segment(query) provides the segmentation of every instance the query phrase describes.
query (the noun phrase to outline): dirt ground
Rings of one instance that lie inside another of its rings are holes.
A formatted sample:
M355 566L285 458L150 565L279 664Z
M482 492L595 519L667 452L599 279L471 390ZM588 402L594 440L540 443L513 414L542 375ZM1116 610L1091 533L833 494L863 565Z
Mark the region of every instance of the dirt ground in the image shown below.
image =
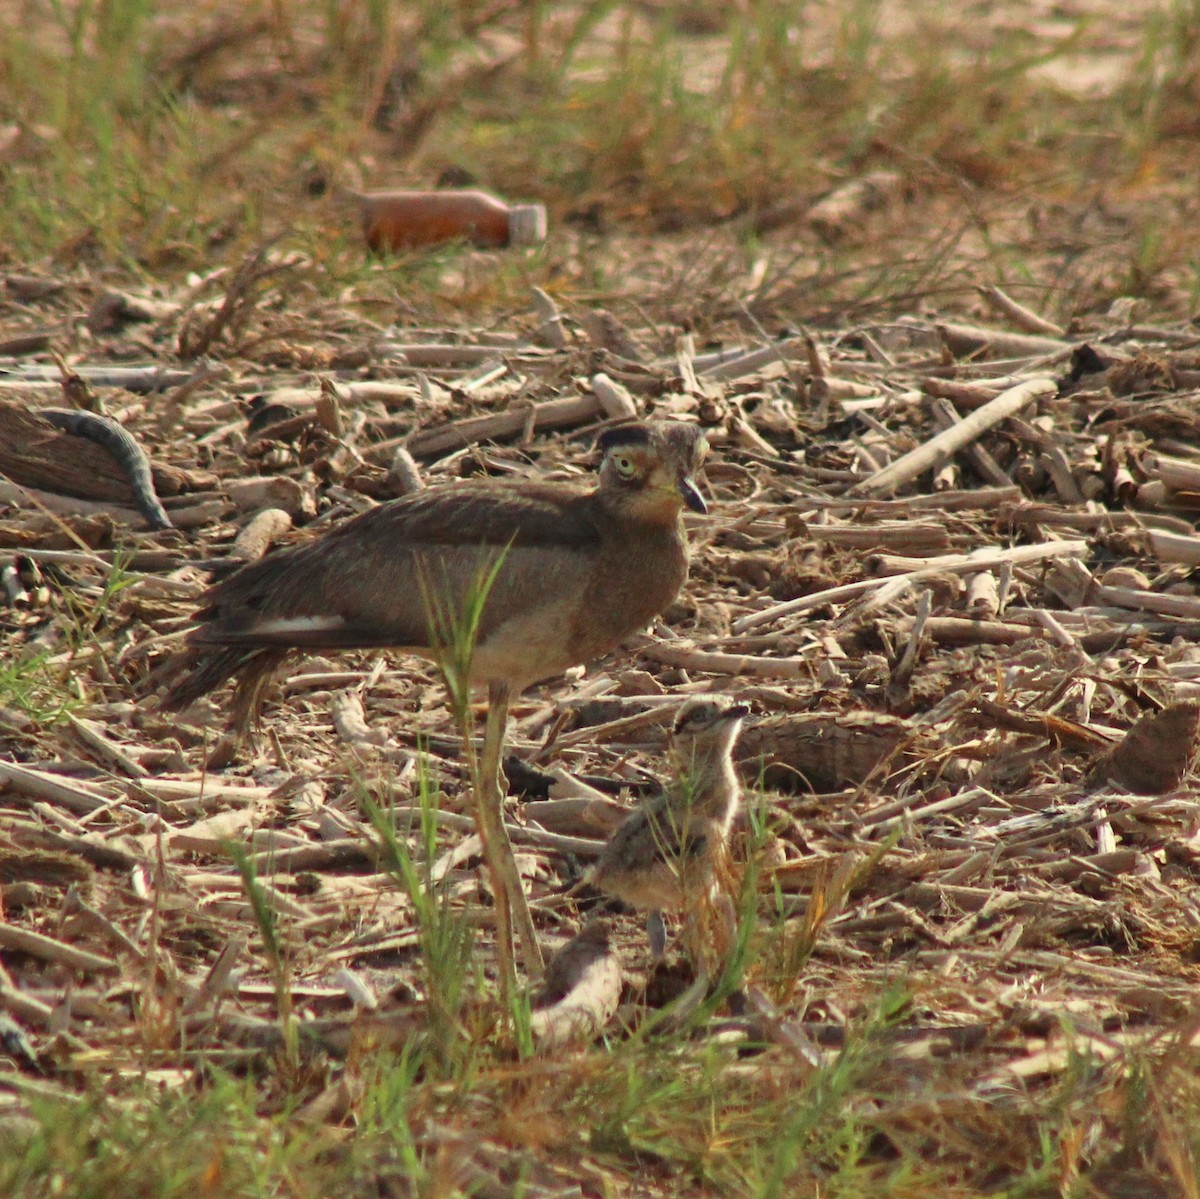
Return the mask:
M315 529L400 489L394 451L407 444L429 485L477 475L585 478L601 409L597 375L624 382L637 410L703 424L714 447L705 482L713 513L689 521L694 560L689 586L653 634L570 678L534 688L514 705L512 749L534 772L512 770L514 831L532 898L542 901L573 880L606 829L604 808L572 801L573 784L540 773L554 767L632 802L663 770L664 726L682 696L719 689L748 699L756 712L738 750L759 832L752 840L765 949L748 981L777 1020L820 1044L899 976L911 995L902 1071L970 1096L1021 1095L1087 1055L1097 1069L1178 1030L1197 982L1197 804L1190 771L1198 712L1195 431L1200 344L1191 327L1099 320L1085 335L1001 332L911 318L704 356L685 344L665 360L614 319L593 314L557 349L528 317L490 336L373 341L367 366L323 361L320 380L245 363L198 385L169 376L163 390L93 388L149 451L173 531L145 532L99 447L50 427L5 446L7 583L1 869L6 928L45 939L6 942L5 999L34 1034L121 1059L151 960L163 1029L186 1027L192 1045L228 1052L232 1013L253 1032L273 1029L274 983L228 842L251 851L284 927L297 1011L328 1029L353 1024L348 967L403 1026L420 1008L411 906L396 880L380 870L362 795L410 803L421 743L445 795L439 866L479 916L482 953L491 927L454 734L433 667L378 654L296 659L271 697L259 747L238 752L225 734L222 701L177 721L137 697L171 630L182 627L204 579L203 562L227 555L257 510L271 507ZM14 367L4 405L62 403L61 386ZM630 1003L647 964L637 918L617 918ZM582 919L570 906L549 905L540 917L548 947L564 940ZM135 354L147 325L124 316L105 356L116 365ZM944 425L963 445L905 467ZM804 929L812 951L798 976L781 959ZM214 995L209 971L229 946L238 954ZM51 461L58 481L35 475L35 458ZM348 335L343 361L367 342Z
M578 932L591 908L565 897L621 813L664 778L665 730L683 697L714 691L739 695L754 708L737 753L748 799L736 846L752 951L736 1000L709 1027L759 1053L819 1065L894 988L903 988L872 1125L891 1147L961 1156L981 1190L1003 1186L1010 1138L1036 1137L1038 1101L1068 1078L1093 1105L1063 1157L1098 1195L1166 1194L1159 1179L1193 1180L1185 1111L1194 1112L1195 989L1200 979L1200 809L1193 763L1200 710L1200 452L1200 334L1188 247L1199 202L1188 167L1169 149L1134 183L1036 202L997 190L970 197L878 171L756 220L761 253L746 252L746 223L609 237L599 272L596 236L565 216L529 280L561 284L530 300L520 252L456 251L437 260L438 286L408 307L382 264L336 302L311 285L312 259L274 246L199 279L140 284L41 264L5 264L0 295L0 1004L22 1031L2 1052L45 1087L78 1092L90 1076L149 1070L166 1085L191 1079L197 1051L220 1063L278 1051L279 978L231 845L244 849L276 920L296 1014L332 1065L304 1098L328 1103L358 1036L399 1046L426 1017L413 901L386 863L365 800L409 812L426 771L442 793L434 873L476 926L476 960L495 978L492 911L456 732L434 667L385 653L295 657L269 693L263 734L249 747L229 737L227 694L175 718L155 707L153 674L184 630L213 560L298 541L410 487L480 477L587 480L597 432L619 411L699 423L713 447L703 486L712 512L689 520L691 580L659 624L614 655L523 694L512 707L509 822L547 951ZM639 917L616 912L608 955L623 975L618 1008L588 1033L613 1035L685 993L692 972L677 954L652 971ZM147 452L171 529L148 530L123 471L102 446L29 414L82 403L117 420ZM1128 5L1107 27L1103 51L1055 59L1056 85L1087 93L1125 64L1143 13ZM1157 1127L1122 1131L1134 1064L1151 1062ZM567 1137L537 1150L552 1175L572 1154ZM1141 236L1156 222L1175 240L1151 254ZM48 352L70 341L61 370ZM1062 15L1045 5L1042 34Z

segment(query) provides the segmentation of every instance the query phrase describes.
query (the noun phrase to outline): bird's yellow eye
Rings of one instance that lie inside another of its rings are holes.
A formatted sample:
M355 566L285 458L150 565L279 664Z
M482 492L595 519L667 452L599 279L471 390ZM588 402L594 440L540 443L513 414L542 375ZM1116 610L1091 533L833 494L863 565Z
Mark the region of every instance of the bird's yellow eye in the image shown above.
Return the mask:
M627 479L632 477L636 471L636 467L632 458L625 454L618 453L613 456L613 463L619 475L623 478Z

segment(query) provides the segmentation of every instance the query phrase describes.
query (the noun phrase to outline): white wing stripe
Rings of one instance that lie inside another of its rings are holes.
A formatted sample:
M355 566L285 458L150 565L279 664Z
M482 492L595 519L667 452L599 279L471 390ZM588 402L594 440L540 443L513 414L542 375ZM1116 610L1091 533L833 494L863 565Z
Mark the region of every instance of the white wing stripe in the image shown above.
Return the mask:
M273 637L294 634L302 634L340 630L346 628L346 622L341 616L313 615L312 616L277 618L265 620L255 625L249 632L256 636Z

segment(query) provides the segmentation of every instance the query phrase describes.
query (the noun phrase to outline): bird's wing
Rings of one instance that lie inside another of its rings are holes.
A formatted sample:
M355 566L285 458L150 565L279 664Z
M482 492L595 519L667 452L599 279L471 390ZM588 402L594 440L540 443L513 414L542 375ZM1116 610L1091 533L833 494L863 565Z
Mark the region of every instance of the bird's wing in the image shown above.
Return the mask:
M480 483L430 489L368 511L312 542L270 556L217 583L207 592L193 641L224 644L275 644L315 648L429 645L428 596L436 596L434 607L460 606L473 588L487 579L499 560L480 636L502 621L514 605L529 605L553 585L563 590L580 585L600 537L588 493L535 484L499 485Z
M632 871L647 870L661 863L680 863L703 854L707 844L707 835L703 824L674 809L660 799L633 812L618 829L607 845L603 855L603 862L619 869Z

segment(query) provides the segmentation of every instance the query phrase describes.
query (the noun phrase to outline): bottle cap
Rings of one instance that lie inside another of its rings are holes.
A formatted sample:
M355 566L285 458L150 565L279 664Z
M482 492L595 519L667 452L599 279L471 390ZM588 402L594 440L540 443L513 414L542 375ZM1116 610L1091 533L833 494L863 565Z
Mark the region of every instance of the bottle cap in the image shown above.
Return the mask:
M515 204L509 206L509 240L511 245L528 245L540 243L545 240L547 233L547 215L545 205L538 203L532 204Z

